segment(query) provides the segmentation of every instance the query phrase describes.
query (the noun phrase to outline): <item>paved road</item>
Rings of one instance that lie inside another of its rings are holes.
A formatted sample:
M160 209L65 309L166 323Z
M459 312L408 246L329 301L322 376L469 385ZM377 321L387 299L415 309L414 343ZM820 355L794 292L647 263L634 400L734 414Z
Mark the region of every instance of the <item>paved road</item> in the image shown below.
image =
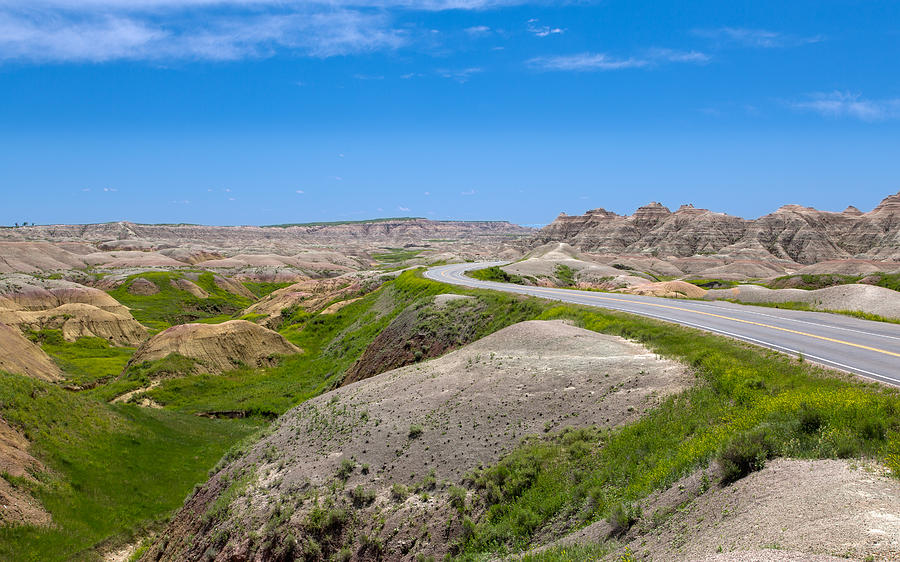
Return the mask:
M663 298L551 288L531 287L503 283L480 281L464 275L465 271L502 264L506 262L486 262L448 265L428 269L424 275L432 280L475 288L490 289L573 303L618 310L672 322L724 335L794 355L802 354L809 360L900 387L900 325L863 320L836 314L776 309L730 303L667 299Z

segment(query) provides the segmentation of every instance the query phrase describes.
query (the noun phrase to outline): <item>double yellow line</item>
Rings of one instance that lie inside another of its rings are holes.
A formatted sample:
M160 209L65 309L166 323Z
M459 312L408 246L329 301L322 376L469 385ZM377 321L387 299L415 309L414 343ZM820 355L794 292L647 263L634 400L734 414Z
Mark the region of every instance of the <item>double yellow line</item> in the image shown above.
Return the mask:
M777 326L713 313L694 310L675 306L609 297L583 291L578 292L590 299L604 300L622 303L623 302L679 311L723 319L807 337L884 354L900 358L900 353L828 337L790 329ZM534 294L542 292L552 294L571 295L573 290L565 289L541 288L535 290ZM442 272L442 276L449 279L446 272Z

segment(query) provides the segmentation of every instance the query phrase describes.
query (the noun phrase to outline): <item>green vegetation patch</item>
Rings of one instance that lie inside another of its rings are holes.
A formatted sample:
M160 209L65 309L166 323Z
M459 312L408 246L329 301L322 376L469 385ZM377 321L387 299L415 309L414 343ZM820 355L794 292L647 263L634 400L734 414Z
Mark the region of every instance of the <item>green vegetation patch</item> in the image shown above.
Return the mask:
M391 248L385 252L372 254L372 257L379 262L384 263L396 263L403 262L416 257L421 254L422 250L415 250L400 248Z
M788 287L811 290L846 284L858 283L865 278L866 283L900 292L900 273L891 274L885 273L875 273L866 275L818 274L791 275L779 277L769 283L769 287L774 289Z
M108 293L118 301L131 309L132 315L140 322L152 330L161 331L174 325L205 320L215 322L220 322L229 319L253 303L248 298L233 294L217 286L212 273L200 271L197 280L188 279L188 272L165 271L167 272L146 272L129 276L123 284ZM132 283L140 278L151 281L160 292L152 295L132 295L128 290ZM190 280L209 294L209 298L200 298L172 284L179 279Z
M739 285L740 283L736 281L717 279L702 279L692 279L686 280L687 282L708 290L715 289L726 289L733 288Z
M610 432L598 429L565 430L561 433L527 440L495 466L474 473L471 480L486 511L459 547L465 558L487 553L502 554L526 549L537 532L563 520L576 528L604 518L618 519L617 513L629 514L640 500L717 458L724 468L726 482L763 467L767 459L777 456L796 458L839 458L868 457L884 462L900 477L900 398L897 391L855 379L838 378L804 362L721 337L633 316L567 305L548 307L539 319L566 319L590 330L626 337L648 346L653 352L679 360L694 369L698 381L694 387L668 400L635 423Z
M51 384L20 376L0 373L0 415L11 425L20 429L32 444L31 451L49 470L37 475L38 483L28 483L30 490L51 514L55 525L51 527L18 526L0 528L0 560L90 560L99 558L93 549L105 541L124 542L142 533L147 527L164 523L175 509L179 507L194 485L205 480L207 472L231 445L258 429L258 424L245 420L210 420L168 411L144 409L128 405L108 405L81 393L71 393Z
M66 375L66 382L79 386L91 386L118 376L122 371L136 349L129 347L115 347L102 338L90 337L82 337L73 342L66 342L60 330L45 330L27 333L28 338L37 343L53 359Z
M524 278L520 276L508 273L498 266L493 266L487 268L467 271L465 275L479 280L519 284L523 285L527 284Z
M576 271L572 268L563 264L558 264L555 270L555 274L562 287L571 287L575 285L575 277Z
M264 297L279 289L285 288L293 284L293 282L254 282L246 281L242 284L259 299Z
M298 223L289 223L269 225L263 225L262 228L278 228L301 227L324 226L349 225L358 224L366 224L390 222L406 222L420 220L424 220L420 217L391 217L387 218L379 218L363 220L333 221Z

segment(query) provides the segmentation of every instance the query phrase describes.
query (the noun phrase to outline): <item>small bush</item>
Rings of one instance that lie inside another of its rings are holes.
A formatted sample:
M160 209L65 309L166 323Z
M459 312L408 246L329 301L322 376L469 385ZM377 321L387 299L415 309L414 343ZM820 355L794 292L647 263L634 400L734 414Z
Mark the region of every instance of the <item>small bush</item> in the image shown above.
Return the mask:
M407 487L401 484L394 484L391 488L391 497L396 501L402 501L406 499L409 495L409 491Z
M464 488L457 486L452 486L449 490L450 502L451 506L461 513L465 510L466 502L466 491Z
M718 459L722 469L722 484L728 484L734 482L753 472L763 468L767 459L772 457L774 453L773 447L765 431L757 428L757 430L738 435L726 446L719 453Z
M410 425L408 436L411 439L415 439L422 435L424 429L419 425Z
M354 505L358 507L369 505L375 500L376 495L374 491L365 489L362 485L359 485L350 492L350 495Z
M353 472L355 468L355 463L348 459L344 459L341 464L336 474L339 479L345 481L348 479Z
M609 514L606 519L610 526L610 536L615 537L620 537L626 533L641 517L641 510L639 506L631 504L624 504L620 503L615 506Z

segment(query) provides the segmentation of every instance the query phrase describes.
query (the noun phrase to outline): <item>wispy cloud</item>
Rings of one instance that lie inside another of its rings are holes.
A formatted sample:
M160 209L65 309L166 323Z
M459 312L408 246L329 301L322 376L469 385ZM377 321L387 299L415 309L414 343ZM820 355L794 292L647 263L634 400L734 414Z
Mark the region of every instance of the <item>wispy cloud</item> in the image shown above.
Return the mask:
M439 75L445 78L454 80L460 83L465 83L474 75L483 72L484 69L479 67L468 67L470 68L458 69L450 69L452 70L444 69L438 70Z
M464 30L467 34L474 36L485 36L491 34L491 28L487 26L483 25L469 27Z
M411 209L407 207L401 205L397 207L397 210L403 212L409 212Z
M557 27L553 27L541 24L540 24L538 19L533 18L527 21L527 31L538 37L546 37L552 35L561 34L565 32L565 29Z
M796 46L820 42L824 40L822 35L811 36L800 36L762 29L757 29L730 27L723 27L714 29L697 29L692 32L698 36L748 47L765 48L772 48Z
M403 47L411 41L409 29L394 23L396 13L415 11L476 10L524 3L528 0L0 0L0 61L47 62L102 62L120 60L208 60L223 61L267 57L282 52L314 57L327 57ZM481 25L471 30L480 32Z
M471 190L463 191L462 190L461 195L466 196L470 196L476 194L476 190L472 189Z
M900 98L873 100L862 98L861 95L847 92L836 91L828 93L818 93L812 94L805 100L790 102L790 106L797 110L814 112L829 117L847 117L854 118L869 122L900 118Z
M526 61L528 65L540 70L549 71L607 71L648 67L662 63L704 63L710 60L709 55L696 51L681 51L669 49L651 49L642 55L625 58L618 58L605 53L583 53L568 55L537 57Z

